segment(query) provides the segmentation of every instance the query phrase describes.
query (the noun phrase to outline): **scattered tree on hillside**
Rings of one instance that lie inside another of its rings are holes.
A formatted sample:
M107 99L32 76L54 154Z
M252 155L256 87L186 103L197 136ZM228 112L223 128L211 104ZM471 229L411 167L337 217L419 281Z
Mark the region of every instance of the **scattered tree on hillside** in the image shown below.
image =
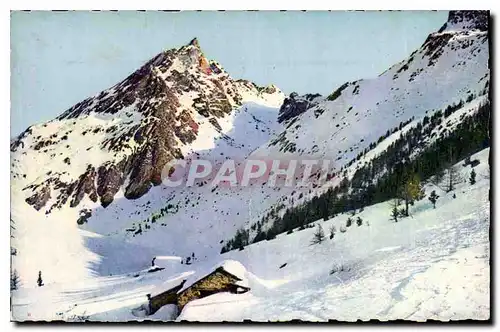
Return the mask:
M40 287L44 285L42 278L42 274L40 270L39 272L37 281L37 285Z
M347 221L346 222L346 227L350 227L351 226L353 221L351 217L348 217Z
M334 225L332 225L329 230L330 232L330 237L328 238L332 239L334 238L336 231L336 229Z
M452 166L449 166L445 171L445 190L446 192L450 192L454 190L458 184L462 183L462 180L460 175L456 168Z
M472 172L471 170L469 181L471 185L474 185L476 182L476 173L474 169L472 169Z
M433 205L434 210L436 208L436 204L437 200L439 197L436 193L434 189L430 194L429 198L428 198L431 202Z
M17 290L20 282L19 276L16 270L12 270L10 276L10 290Z
M419 178L417 174L412 174L407 180L404 185L402 191L402 197L405 203L404 216L409 216L409 205L412 204L415 200L419 200L423 198L424 194L421 183Z
M230 240L226 243L221 250L221 254L231 250L234 249L239 249L249 244L249 231L242 228L238 229L236 233L234 238ZM272 238L271 234L266 234L266 235L265 239L269 240Z
M363 223L362 217L361 219L358 215L357 221L356 219L357 226L361 226Z
M249 242L253 243L272 238L291 229L302 230L317 220L323 218L321 204L326 202L330 216L358 211L363 207L402 197L402 188L409 174L417 174L421 182L430 180L445 192L449 179L446 175L448 167L457 163L469 156L490 146L490 122L491 106L488 100L478 106L477 112L467 115L453 128L447 128L446 135L435 135L440 126L445 126L443 112L434 110L421 121L404 132L383 151L367 163L358 168L349 180L344 176L340 184L313 198L304 200L300 204L287 207L281 203L259 220L253 223L255 233ZM342 173L357 161L353 158L333 176L342 178ZM377 146L377 141L372 141L364 154ZM224 251L239 249L228 242ZM341 225L340 232L346 231L345 225ZM397 221L404 213L395 215ZM488 91L486 88L482 95L487 95ZM428 140L429 137L436 137L436 140ZM387 137L382 135L381 140ZM388 135L394 130L388 131ZM281 214L276 213L281 210ZM362 223L367 224L366 220Z
M392 208L391 213L391 220L392 220L397 223L398 221L399 214L398 207L398 200L396 199L394 199L391 204Z
M311 242L311 244L318 244L324 241L325 239L325 235L323 229L321 225L318 225L317 229Z

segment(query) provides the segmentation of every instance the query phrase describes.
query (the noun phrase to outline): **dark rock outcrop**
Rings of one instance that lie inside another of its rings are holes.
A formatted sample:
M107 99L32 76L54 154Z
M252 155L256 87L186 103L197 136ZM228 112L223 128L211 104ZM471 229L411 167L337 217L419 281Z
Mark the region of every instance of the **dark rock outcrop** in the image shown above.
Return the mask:
M92 215L92 211L89 209L82 209L79 214L79 218L77 219L77 223L78 225L82 225L88 222L88 220Z
M450 11L449 13L447 22L442 26L438 32L441 32L448 28L453 28L453 26L457 26L461 25L462 28L468 30L473 30L488 31L489 11L479 10L459 10L457 11Z
M321 96L318 94L307 94L303 96L299 96L297 93L293 92L285 99L279 111L278 122L282 123L296 117L304 112L308 109L317 104L316 99Z
M89 165L86 172L80 176L78 182L77 180L76 186L73 197L70 204L71 207L76 207L80 202L83 198L86 193L92 201L96 202L98 197L97 194L94 183L95 183L95 175L96 175L94 167Z
M124 181L123 168L123 162L118 165L118 166L113 164L109 165L103 165L98 168L97 185L97 194L100 198L101 206L106 207L112 203L115 195L119 190Z
M37 210L39 210L43 207L44 207L47 202L51 197L50 189L49 185L45 185L47 186L44 186L38 191L34 194L26 199L26 202L31 205Z
M450 11L449 13L447 22L441 27L437 33L431 33L425 41L422 47L426 51L424 55L428 57L428 66L433 66L437 60L443 53L444 48L456 33L463 34L467 34L471 31L488 31L489 15L489 11L475 11L463 10L461 11ZM468 46L469 40L456 40L455 42L463 48Z

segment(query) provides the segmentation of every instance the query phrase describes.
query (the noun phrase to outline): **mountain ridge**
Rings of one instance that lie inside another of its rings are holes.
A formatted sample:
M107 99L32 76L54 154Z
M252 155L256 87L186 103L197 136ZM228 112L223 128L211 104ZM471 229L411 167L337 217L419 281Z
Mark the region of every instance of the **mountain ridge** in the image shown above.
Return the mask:
M161 52L116 85L78 103L53 120L30 127L11 142L11 150L16 156L30 148L41 153L50 153L50 157L59 159L69 169L73 168L71 158L61 151L63 144L71 151L71 143L74 133L86 118L94 122L79 134L87 137L102 134L94 146L87 147L86 151L98 149L102 159L80 165L76 173L77 179L63 171L54 176L49 176L46 184L44 179L27 182L23 189L35 192L25 200L37 210L42 209L53 196L57 195L56 201L46 212L51 212L52 208L60 208L69 201L71 207L76 207L86 194L95 203L98 199L103 206L110 205L120 187L125 185L125 198L135 199L147 193L151 187L161 184L163 167L171 160L183 158L193 152L188 148L199 136L204 127L210 126L219 129L218 119L224 118L247 101L257 101L264 104L275 103L280 100L282 93L276 86L260 87L246 80L233 80L216 61L207 61L196 38L182 47ZM55 127L46 134L39 128ZM43 132L36 135L32 131L37 129ZM67 131L59 136L57 132L63 130Z

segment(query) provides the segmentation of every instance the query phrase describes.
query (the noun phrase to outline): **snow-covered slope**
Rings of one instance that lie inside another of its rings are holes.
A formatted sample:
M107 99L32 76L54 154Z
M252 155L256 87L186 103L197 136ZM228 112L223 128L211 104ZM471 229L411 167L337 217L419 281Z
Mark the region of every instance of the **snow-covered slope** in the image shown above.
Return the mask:
M396 223L390 220L391 204L387 202L368 207L354 216L343 214L327 221L316 222L325 230L326 236L332 226L336 228L335 237L319 244L311 245L316 227L280 235L274 240L253 244L240 251L229 252L221 257L240 261L248 270L247 276L252 291L242 295L220 294L196 301L187 306L178 319L222 321L250 319L259 321L300 319L317 321L336 320L404 319L423 320L489 319L490 252L489 231L490 221L488 148L470 157L481 162L475 169L478 181L474 186L467 183L472 168L461 161L454 166L460 174L461 183L454 192L447 193L432 184L425 185L424 189L427 196L434 189L440 197L434 210L427 197L417 203L410 209L411 216ZM348 217L355 219L362 218L364 224L345 227Z
M477 174L477 184L471 185L467 182L472 166L455 165L463 180L454 192L446 193L431 184L424 187L427 196L434 189L440 197L434 210L427 198L417 202L411 209L411 216L396 223L390 220L391 205L387 202L367 207L354 217L362 217L363 225L347 227L345 234L340 231L349 216L344 214L319 223L327 232L334 225L337 230L334 238L315 245L310 245L315 228L279 235L276 239L251 245L240 251L235 251L187 266L167 257L155 262L166 269L153 273L136 273L111 277L99 277L86 282L56 283L39 288L17 290L13 299L13 315L17 320L44 319L126 321L136 319L169 320L175 318L168 307L149 317L138 317L133 314L146 300L146 295L168 289L185 279L195 279L221 265L236 266L245 283L251 288L250 292L239 295L221 293L190 302L176 320L211 321L240 321L247 319L258 321L300 319L314 321L325 321L331 319L346 321L377 319L384 320L395 319L426 320L489 319L489 290L490 258L489 233L490 220L488 148L471 157L481 162L474 168Z
M295 116L284 117L285 113L291 113L290 108L282 108L281 113L285 120L286 130L257 152L267 155L274 155L284 153L333 158L338 169L390 129L413 118L416 122L437 110L441 110L449 105L456 104L461 100L465 101L470 95L474 97L481 95L489 83L489 58L487 20L486 16L486 26L471 26L468 30L463 23L456 30L454 25L447 22L445 31L432 33L420 48L414 51L408 58L393 66L376 78L345 83L326 98L308 95L304 97L311 100L307 108ZM450 21L456 16L452 14Z
M265 185L229 188L202 184L192 187L170 188L159 184L162 168L173 158L214 160L219 165L228 158L237 160L271 158L332 159L336 175L341 168L347 178L351 177L359 166L367 163L388 148L390 144L424 118L464 101L448 119L450 130L466 116L474 113L485 100L489 85L487 16L454 11L441 30L430 35L420 48L376 78L347 83L326 98L318 95L284 97L276 86L259 87L248 81L232 79L216 62L206 60L196 40L178 49L162 52L122 82L76 105L54 120L30 127L11 143L12 221L16 226L11 244L17 251L12 264L20 275L22 288L14 294L19 319L27 319L28 308L39 317L53 317L54 313L73 309L64 307L76 302L88 304L88 313L101 313L94 318L117 319L113 310L142 301L146 292L161 283L191 270L184 264L189 256L193 269L210 267L219 262L221 248L241 228L248 229L265 214L309 200L340 182L339 176L316 188L269 187ZM296 242L257 243L240 252L231 252L226 256L241 261L257 278L265 290L280 284L282 268L270 275L263 271L294 252ZM169 257L167 269L151 276L147 271L153 256ZM379 219L384 232L404 232L403 226L385 225L377 215L382 206L373 208L375 217L365 216L369 219ZM471 201L459 215L472 213L474 221L481 208ZM308 242L311 229L286 237ZM428 142L443 132L444 128L436 128L424 139ZM40 270L46 286L38 288L35 281ZM324 273L304 263L311 275ZM454 209L463 198L449 202L449 212ZM481 198L487 186L484 182L476 194ZM342 253L356 249L346 242ZM419 236L435 236L424 228ZM353 164L349 164L362 151L363 156ZM267 315L251 317L274 317L270 308ZM186 319L195 317L185 310ZM256 268L257 261L268 262ZM289 274L300 273L298 267ZM311 320L323 316L314 314Z
M217 62L206 60L196 39L181 48L162 52L122 82L76 105L54 120L30 127L11 143L12 220L19 225L12 245L19 250L15 261L24 279L34 270L55 271L51 281L83 278L84 273L76 272L90 268L88 274L106 274L133 271L139 267L129 255L130 251L143 252L139 259L142 265L151 251L148 247L163 250L165 255L190 255L201 244L213 247L210 253L220 252L220 239L230 237L241 224L232 220L227 208L235 208L234 214L246 215L247 207L238 196L229 191L216 192L208 186L191 188L170 188L160 185L162 168L173 158L200 158L217 161L219 165L227 158L241 160L284 128L276 120L284 95L276 86L260 87L246 80L233 80ZM63 262L72 260L79 269L66 269L53 262ZM43 243L46 259L34 260ZM164 216L156 224L151 219L163 210ZM135 234L142 227L143 236ZM221 209L213 207L222 201ZM47 244L47 237L55 240ZM177 214L171 223L171 214Z
M488 31L488 16L486 12L451 11L447 21L439 31L429 35L425 42L406 59L394 65L375 78L347 82L326 97L315 94L300 96L293 94L286 98L280 110L279 121L286 127L283 131L253 153L249 158L268 158L329 159L333 179L321 187L305 192L300 190L286 191L275 206L290 206L309 200L329 187L338 185L343 178L350 179L359 167L368 163L408 130L437 112L445 113L446 108L457 106L460 110L449 119L450 130L466 116L476 113L478 105L487 101L490 81ZM437 133L431 132L426 139L427 143L433 141L444 129L440 127Z

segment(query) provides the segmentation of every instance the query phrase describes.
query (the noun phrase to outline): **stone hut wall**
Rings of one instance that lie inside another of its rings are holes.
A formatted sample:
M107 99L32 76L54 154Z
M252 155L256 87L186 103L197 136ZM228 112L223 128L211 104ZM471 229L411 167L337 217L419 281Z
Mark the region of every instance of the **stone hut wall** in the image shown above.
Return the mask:
M216 272L197 282L185 290L181 292L178 296L177 302L180 310L189 302L196 299L204 297L213 293L222 292L227 290L231 285L238 281L237 279L219 271Z

